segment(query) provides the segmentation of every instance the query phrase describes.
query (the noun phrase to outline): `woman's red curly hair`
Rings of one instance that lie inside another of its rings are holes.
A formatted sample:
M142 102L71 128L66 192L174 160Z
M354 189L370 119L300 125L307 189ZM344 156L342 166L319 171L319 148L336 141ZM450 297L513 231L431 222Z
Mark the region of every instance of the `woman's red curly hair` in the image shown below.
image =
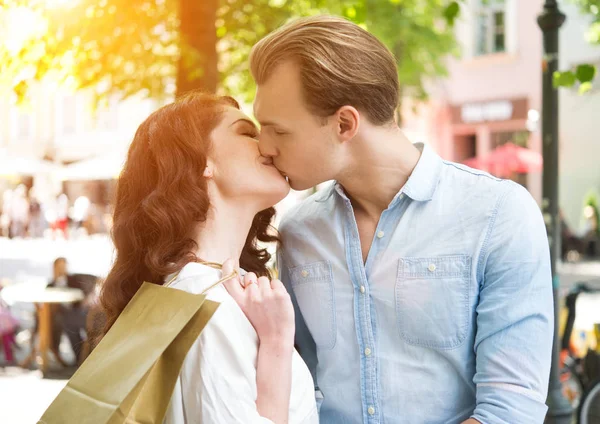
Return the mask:
M226 107L240 107L233 98L193 92L154 112L140 125L131 144L124 168L118 182L113 220L112 237L116 251L116 258L111 270L102 286L100 297L104 324L98 338L109 330L144 281L162 285L166 276L180 270L186 263L198 260L194 253L197 247L192 235L198 223L206 220L210 202L207 191L207 181L203 176L211 146L210 134L219 123ZM270 232L271 221L275 213L274 207L258 213L255 217L240 258L240 267L263 276L270 276L267 264L271 254L257 246L257 241L270 242L277 241L277 236Z

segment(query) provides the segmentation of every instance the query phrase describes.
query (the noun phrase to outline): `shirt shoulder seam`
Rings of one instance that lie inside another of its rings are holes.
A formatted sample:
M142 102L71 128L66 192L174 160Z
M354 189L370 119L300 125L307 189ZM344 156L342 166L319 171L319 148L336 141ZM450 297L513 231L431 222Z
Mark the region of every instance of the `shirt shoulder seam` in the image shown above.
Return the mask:
M487 258L490 238L493 231L498 213L508 196L512 192L511 185L508 185L504 192L499 196L494 207L492 214L489 221L488 228L486 234L480 253L478 261L477 270L476 276L481 275L483 282L483 265ZM504 180L500 180L500 182L505 182Z
M461 172L464 172L477 177L482 177L492 181L498 182L502 182L503 180L482 171L476 172L460 167L455 163L450 161L442 160L442 163L446 166L451 167Z

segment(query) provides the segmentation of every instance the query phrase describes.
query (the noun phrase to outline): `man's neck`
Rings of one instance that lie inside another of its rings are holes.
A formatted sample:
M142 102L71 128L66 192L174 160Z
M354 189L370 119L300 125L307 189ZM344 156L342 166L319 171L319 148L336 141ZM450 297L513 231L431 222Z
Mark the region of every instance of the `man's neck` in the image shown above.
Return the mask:
M421 153L404 135L398 127L391 128L373 127L366 130L360 139L350 147L350 164L336 180L344 187L356 211L365 214L376 221L405 184L420 159Z
M197 257L202 260L221 264L228 259L233 259L236 268L239 266L239 259L252 223L255 214L253 208L236 207L217 200L213 202L206 221L198 225L195 240L198 246L196 253Z

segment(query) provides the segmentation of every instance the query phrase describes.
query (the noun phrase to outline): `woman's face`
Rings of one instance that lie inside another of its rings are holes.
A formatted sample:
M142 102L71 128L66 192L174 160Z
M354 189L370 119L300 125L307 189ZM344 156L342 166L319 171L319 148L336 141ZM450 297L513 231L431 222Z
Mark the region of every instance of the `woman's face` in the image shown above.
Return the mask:
M259 211L274 205L283 199L289 192L290 188L286 180L272 163L272 159L261 156L258 146L258 139L259 131L251 120L239 110L233 107L226 107L221 122L211 133L212 149L209 160L209 168L212 167L212 178L223 197L230 199L243 199L251 204L258 202Z

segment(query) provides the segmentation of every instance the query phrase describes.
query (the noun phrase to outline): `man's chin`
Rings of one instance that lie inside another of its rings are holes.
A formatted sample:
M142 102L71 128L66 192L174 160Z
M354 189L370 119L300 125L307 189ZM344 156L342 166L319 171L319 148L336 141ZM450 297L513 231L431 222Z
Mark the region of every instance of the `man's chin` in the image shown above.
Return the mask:
M291 188L296 191L302 191L313 188L314 186L309 183L305 182L298 181L294 179L288 177L288 182Z

